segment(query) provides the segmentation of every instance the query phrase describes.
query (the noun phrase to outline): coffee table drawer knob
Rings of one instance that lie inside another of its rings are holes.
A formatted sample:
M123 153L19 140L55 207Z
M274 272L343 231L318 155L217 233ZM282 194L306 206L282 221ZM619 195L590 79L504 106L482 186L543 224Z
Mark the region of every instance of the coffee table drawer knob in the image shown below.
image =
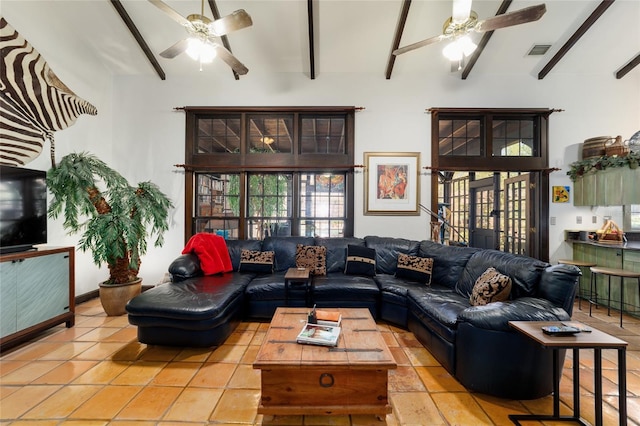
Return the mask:
M319 377L319 385L324 388L328 388L333 386L335 381L333 375L329 373L322 373Z

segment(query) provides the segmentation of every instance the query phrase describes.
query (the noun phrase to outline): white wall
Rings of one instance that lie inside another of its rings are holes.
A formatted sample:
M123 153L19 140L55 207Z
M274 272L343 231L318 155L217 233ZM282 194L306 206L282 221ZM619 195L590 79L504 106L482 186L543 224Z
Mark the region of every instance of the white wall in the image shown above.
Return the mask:
M470 77L466 82L447 74L394 76L390 81L377 74L319 74L314 81L302 74L263 74L254 70L236 82L230 74L213 78L206 70L195 79L183 80L175 76L168 76L167 81L137 77L118 77L114 84L114 104L120 105L114 113L114 159L123 173L141 179L151 178L164 188L177 205L166 246L145 259L142 274L156 281L182 245L184 197L180 170L172 165L184 162L184 114L172 109L181 106L267 106L352 105L366 108L356 114L356 163L363 163L363 153L368 151L421 152L421 166L430 165L430 115L424 110L431 107L512 107L557 108L565 111L551 114L549 165L562 169L551 174L551 185L572 185L566 173L570 163L579 159L579 144L586 138L602 135L622 135L626 140L640 128L640 79L637 72L620 81L610 76L550 75L541 81L531 76L502 75ZM417 239L429 238L427 215L390 217L363 215L363 173L356 173L355 220L355 236L374 234ZM563 242L563 229L594 229L600 226L604 215L621 216L621 209L576 208L571 204L551 204L550 215L556 218L556 225L550 226L550 256L553 260L571 255L570 246ZM430 176L425 174L420 178L422 203L428 203L430 195ZM584 223L577 226L575 218L580 215ZM598 217L598 225L590 223L593 215ZM117 155L129 151L134 155Z
M566 111L552 114L550 121L550 142L549 165L562 170L551 174L551 185L571 185L566 173L570 163L579 159L579 144L586 138L603 135L621 135L626 139L640 129L640 70L635 70L620 81L609 75L564 75L553 72L541 81L530 75L473 75L464 81L443 71L429 75L397 74L387 81L382 74L320 74L312 81L304 73L284 74L263 74L256 69L236 82L230 73L214 76L206 69L195 78L186 79L170 75L163 82L155 76L120 76L113 78L107 72L68 58L73 53L63 52L40 41L38 48L64 83L98 108L98 117L84 116L72 127L56 134L58 159L71 151L88 151L100 156L133 182L152 180L168 194L176 205L164 248L150 248L142 263L141 274L146 283L157 283L183 246L184 198L182 169L173 166L184 162L185 115L172 109L181 106L271 106L352 105L366 109L356 114L356 163L363 163L363 153L368 151L421 152L421 166L430 166L430 115L424 110L431 107L505 107L558 108ZM356 200L355 235L362 236L373 234L418 239L428 238L430 218L424 214L417 216L384 217L363 215L363 173L356 173ZM550 227L550 255L552 260L570 255L570 248L563 240L563 229L594 229L601 225L601 216L621 214L614 210L577 208L570 204L551 204L550 215L556 218L556 225ZM89 254L78 253L76 265L76 295L96 290L98 282L106 278L107 273L93 265ZM65 236L59 221L50 221L49 245L75 245L78 236ZM430 176L426 174L420 177L420 200L427 204L430 197ZM46 153L28 166L47 170L49 165ZM577 215L583 216L584 225L579 226L574 222ZM593 214L600 219L597 225L590 224Z

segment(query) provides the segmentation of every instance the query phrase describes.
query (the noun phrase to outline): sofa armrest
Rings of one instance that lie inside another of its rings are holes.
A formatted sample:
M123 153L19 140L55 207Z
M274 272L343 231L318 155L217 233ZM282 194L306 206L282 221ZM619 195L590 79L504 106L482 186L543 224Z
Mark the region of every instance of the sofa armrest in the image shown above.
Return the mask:
M470 307L462 311L458 316L458 323L466 322L471 324L478 328L499 331L508 331L512 330L508 323L510 321L566 321L571 319L570 315L563 309L554 305L550 300L534 297L525 297L517 299L503 302L495 302L482 306L476 306Z
M551 301L555 305L561 307L570 315L572 315L573 306L576 293L581 272L579 268L573 265L560 264L548 267L542 272L538 296Z
M173 282L178 282L186 279L203 275L197 255L191 253L182 255L175 259L169 266L168 271L171 275Z

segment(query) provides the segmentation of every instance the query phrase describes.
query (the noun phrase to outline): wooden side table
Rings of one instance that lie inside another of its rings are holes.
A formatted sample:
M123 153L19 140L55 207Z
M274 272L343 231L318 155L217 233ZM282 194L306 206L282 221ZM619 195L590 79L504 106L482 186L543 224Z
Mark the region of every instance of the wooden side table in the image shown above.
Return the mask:
M284 278L285 292L285 306L289 306L289 289L291 284L300 284L304 285L305 293L305 304L307 307L311 307L312 299L313 284L310 275L310 271L306 268L289 268L285 274Z
M544 334L541 327L551 325L561 325L561 322L523 321L509 321L509 325L519 332L539 343L544 347L553 350L553 415L525 415L513 414L508 416L515 425L520 425L520 421L544 420L566 422L576 422L582 425L588 425L580 417L579 353L580 349L594 349L595 426L603 426L602 403L603 396L602 389L602 349L614 349L618 351L619 409L619 425L627 426L626 381L626 350L628 343L615 337L593 328L585 326L592 332L581 332L574 335L562 336L555 336ZM573 416L560 416L560 394L559 387L561 376L561 370L560 349L571 349L573 353Z

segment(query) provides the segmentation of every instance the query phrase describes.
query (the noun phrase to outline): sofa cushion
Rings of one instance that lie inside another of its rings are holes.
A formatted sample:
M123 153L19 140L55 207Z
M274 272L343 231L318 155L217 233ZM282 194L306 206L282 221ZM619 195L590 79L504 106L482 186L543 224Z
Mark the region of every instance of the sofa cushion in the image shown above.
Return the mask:
M468 299L463 297L456 293L454 289L439 286L433 287L420 286L408 290L407 295L407 299L409 312L423 324L427 328L449 342L455 342L456 331L459 314L470 306Z
M296 250L298 244L309 245L314 245L314 237L309 237L293 236L291 237L266 237L263 242L262 247L262 251L274 251L275 255L275 262L274 269L276 272L289 270L288 269L296 266Z
M359 275L374 276L376 271L376 253L375 249L370 248L363 246L348 245L347 249L344 273L348 275Z
M243 249L241 253L241 259L238 271L243 272L266 273L273 273L274 257L274 251L256 251Z
M523 297L518 299L492 303L481 306L470 306L459 313L458 320L459 323L469 323L475 327L488 330L513 332L513 328L509 325L509 321L567 321L571 318L567 312L563 309L554 305L551 301L541 298L527 297Z
M481 250L477 248L449 246L425 240L420 242L419 251L419 256L430 258L434 259L432 277L432 283L436 283L451 288L455 288L457 282L461 276L466 264L473 254Z
M365 236L366 246L376 250L376 273L395 274L397 265L397 258L399 253L413 255L417 255L420 242L416 241L399 238L371 236Z
M244 274L235 272L218 275L190 278L181 282L160 285L144 292L130 300L127 305L126 309L130 316L136 316L159 319L161 318L196 322L219 317L225 310L229 301L239 298L243 298L245 288L252 279L253 274Z
M431 285L431 280L433 264L433 259L416 256L407 255L400 253L398 256L398 261L396 273L396 277L410 279L427 285Z
M365 246L364 239L355 237L339 237L321 238L317 237L315 240L314 245L326 247L327 251L326 256L326 265L327 273L338 272L344 272L346 259L347 246L350 245Z
M379 301L380 289L372 277L357 275L345 275L341 272L337 272L326 275L313 277L313 296L314 302L333 301L339 302L366 301ZM326 304L319 303L321 305L326 306Z
M472 291L470 298L471 305L475 306L479 306L494 302L508 300L511 291L512 283L509 277L500 273L495 268L490 267L477 279Z
M460 278L455 287L457 292L464 297L470 297L476 281L488 267L493 267L500 271L501 273L510 277L512 281L512 298L516 298L528 296L537 296L540 278L542 272L549 264L529 257L489 249L485 249L474 253L467 263Z
M298 244L296 250L296 267L301 268L308 268L310 275L326 275L326 247L322 246L314 246Z
M240 263L242 250L261 251L262 249L262 240L226 240L227 249L229 253L231 260L232 266L234 271L238 270Z

